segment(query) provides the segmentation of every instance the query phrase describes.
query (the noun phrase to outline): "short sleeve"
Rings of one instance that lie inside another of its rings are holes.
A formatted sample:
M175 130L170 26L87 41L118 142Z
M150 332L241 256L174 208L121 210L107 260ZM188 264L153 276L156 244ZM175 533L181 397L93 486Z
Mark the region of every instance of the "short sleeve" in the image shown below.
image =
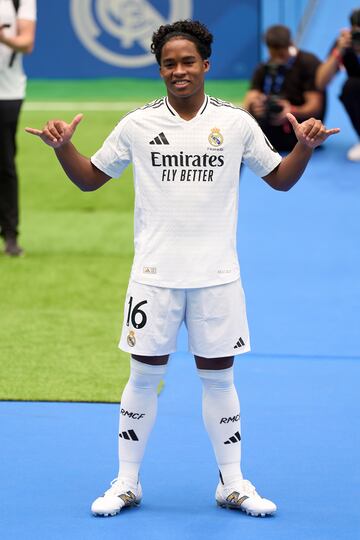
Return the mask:
M119 123L110 134L104 142L102 146L91 158L91 162L99 169L112 178L118 178L131 161L132 160L131 149L130 124L127 116L119 122Z
M247 126L247 132L245 137L244 146L243 161L258 177L264 177L273 171L280 163L282 159L278 152L273 147L254 118L249 114L247 114L245 119Z
M37 13L36 12L36 0L21 0L19 6L19 8L17 14L17 18L20 19L35 21Z

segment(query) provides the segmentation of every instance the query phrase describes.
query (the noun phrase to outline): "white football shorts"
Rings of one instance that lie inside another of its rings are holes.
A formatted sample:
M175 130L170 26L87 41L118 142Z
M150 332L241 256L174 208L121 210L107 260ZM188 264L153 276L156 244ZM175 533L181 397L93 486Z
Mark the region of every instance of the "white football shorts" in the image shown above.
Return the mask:
M124 310L124 320L119 347L126 352L143 356L156 356L169 354L176 351L177 334L183 321L186 325L188 333L188 347L190 352L195 355L207 358L218 358L241 354L250 350L250 345L244 293L240 280L215 286L191 289L177 289L158 287L142 284L131 280L127 291Z

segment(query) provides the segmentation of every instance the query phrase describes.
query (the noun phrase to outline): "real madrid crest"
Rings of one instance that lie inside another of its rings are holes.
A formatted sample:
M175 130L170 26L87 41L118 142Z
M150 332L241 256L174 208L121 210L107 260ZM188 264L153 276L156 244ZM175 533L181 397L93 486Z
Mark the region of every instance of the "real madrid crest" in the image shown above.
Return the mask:
M222 134L220 133L220 129L216 127L212 128L210 133L208 137L208 140L211 145L217 147L221 146L223 144L224 138Z
M127 338L127 342L130 347L134 347L136 343L135 332L131 330L128 335Z

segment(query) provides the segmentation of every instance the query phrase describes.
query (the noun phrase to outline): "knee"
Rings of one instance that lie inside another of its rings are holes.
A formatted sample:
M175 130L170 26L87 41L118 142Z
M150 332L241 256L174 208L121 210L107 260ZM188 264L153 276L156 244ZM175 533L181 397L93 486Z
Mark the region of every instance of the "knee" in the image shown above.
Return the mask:
M147 389L156 392L159 384L164 376L166 372L166 364L156 365L147 364L140 362L134 358L131 358L130 363L130 375L128 383L130 385L135 389L141 390L145 390Z
M234 380L233 367L223 369L198 369L198 374L201 380L204 390L215 392L226 392L234 388Z

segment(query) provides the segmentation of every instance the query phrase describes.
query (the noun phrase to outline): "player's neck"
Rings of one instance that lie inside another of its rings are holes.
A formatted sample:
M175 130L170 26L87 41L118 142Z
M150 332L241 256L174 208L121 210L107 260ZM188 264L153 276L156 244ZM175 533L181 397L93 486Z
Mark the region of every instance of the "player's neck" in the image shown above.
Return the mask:
M186 97L177 97L172 94L168 93L168 99L170 104L182 119L186 120L190 120L196 116L203 103L205 99L205 94L203 89L202 91L193 95Z

